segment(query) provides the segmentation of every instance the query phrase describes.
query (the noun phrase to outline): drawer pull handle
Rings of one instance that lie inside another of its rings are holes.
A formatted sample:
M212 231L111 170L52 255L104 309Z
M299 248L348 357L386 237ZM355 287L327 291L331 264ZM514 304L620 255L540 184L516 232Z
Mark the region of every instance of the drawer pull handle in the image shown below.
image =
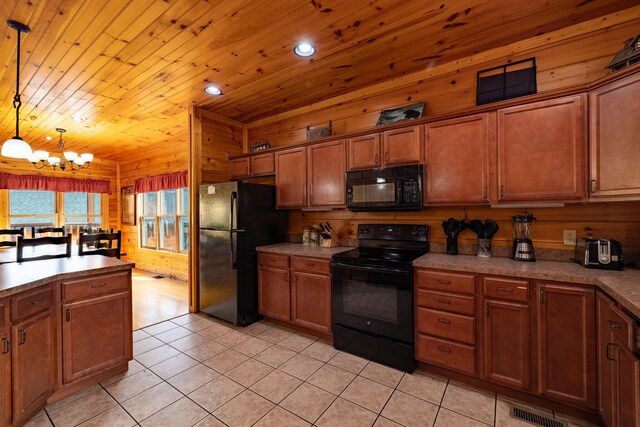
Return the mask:
M611 328L614 329L624 329L624 326L615 321L611 320L608 321L608 322Z
M451 350L447 348L439 347L438 346L438 350L442 352L449 353L451 353Z
M27 339L27 334L25 330L19 330L19 340L18 344L21 345L25 344Z
M499 287L498 286L497 290L503 292L513 292L513 288Z
M610 361L615 361L615 359L611 357L610 356L609 350L610 346L616 345L613 343L607 343L605 349L605 353L606 359L608 359Z
M438 303L439 302L443 304L451 304L451 301L449 300L442 299L438 299Z
M444 285L450 285L451 282L448 280L437 279L437 283Z
M3 344L3 350L1 354L5 354L9 353L10 349L10 340L6 338L2 338Z
M101 288L107 285L106 283L101 283L103 284L95 284L91 285L91 288L98 289L96 288Z
M449 325L450 323L451 325L451 321L447 319L443 319L439 318L438 321L438 322Z
M66 321L70 321L71 316L70 309L67 309L66 312Z
M37 305L42 303L45 302L45 299L39 299L41 300L37 300L30 302L30 305Z

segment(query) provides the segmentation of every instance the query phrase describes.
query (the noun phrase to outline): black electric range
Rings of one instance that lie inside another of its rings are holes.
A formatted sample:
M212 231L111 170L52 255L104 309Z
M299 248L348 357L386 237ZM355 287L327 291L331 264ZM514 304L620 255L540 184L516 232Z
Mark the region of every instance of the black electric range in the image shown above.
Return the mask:
M413 326L413 261L428 252L428 225L389 224L363 224L358 227L359 248L334 255L332 259L332 303L334 347L384 364L411 372L415 369Z

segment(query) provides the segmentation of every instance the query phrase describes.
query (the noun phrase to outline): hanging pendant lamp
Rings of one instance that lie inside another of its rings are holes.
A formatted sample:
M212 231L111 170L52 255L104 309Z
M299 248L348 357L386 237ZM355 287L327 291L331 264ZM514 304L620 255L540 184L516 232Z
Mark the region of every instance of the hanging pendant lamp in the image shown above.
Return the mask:
M19 135L19 111L22 104L19 91L20 87L20 47L21 33L26 33L30 32L30 28L26 25L16 21L8 20L6 24L17 32L16 86L16 91L13 102L13 106L16 110L16 133L14 137L6 141L2 146L1 155L6 157L27 159L28 157L32 155L32 150L28 143L23 140Z

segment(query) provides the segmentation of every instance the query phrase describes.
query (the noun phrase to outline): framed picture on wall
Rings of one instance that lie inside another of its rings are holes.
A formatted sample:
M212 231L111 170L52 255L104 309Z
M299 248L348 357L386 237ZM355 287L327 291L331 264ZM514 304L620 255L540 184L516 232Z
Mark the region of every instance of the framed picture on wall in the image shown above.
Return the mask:
M136 225L136 199L133 186L130 186L121 188L121 210L122 208L121 224Z

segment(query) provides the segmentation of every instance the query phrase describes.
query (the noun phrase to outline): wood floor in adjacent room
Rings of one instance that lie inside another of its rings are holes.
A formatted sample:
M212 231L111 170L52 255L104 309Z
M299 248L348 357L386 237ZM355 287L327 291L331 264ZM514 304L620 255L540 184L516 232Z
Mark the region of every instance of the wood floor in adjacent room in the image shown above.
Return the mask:
M189 310L188 303L188 286L187 282L180 280L168 278L156 278L158 274L137 269L133 269L132 278L133 300L133 330L149 326L182 315L187 314Z

